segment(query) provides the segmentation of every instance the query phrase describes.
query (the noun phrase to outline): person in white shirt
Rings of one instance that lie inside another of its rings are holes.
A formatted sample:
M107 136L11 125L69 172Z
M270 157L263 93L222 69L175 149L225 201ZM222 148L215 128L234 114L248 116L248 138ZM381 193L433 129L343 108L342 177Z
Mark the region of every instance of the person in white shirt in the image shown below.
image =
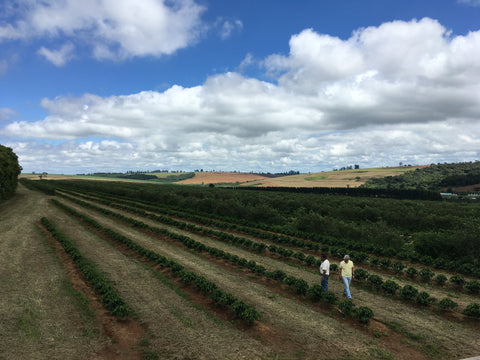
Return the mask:
M320 266L321 280L321 284L324 290L328 292L328 283L330 268L330 264L328 259L327 258L326 254L323 253L321 256L322 262Z

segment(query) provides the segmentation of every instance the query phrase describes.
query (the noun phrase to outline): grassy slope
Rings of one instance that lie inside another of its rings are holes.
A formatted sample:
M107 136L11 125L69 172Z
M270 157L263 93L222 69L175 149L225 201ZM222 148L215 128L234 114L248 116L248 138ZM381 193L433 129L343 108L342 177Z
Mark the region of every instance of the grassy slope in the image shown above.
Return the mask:
M293 175L271 178L267 178L257 174L241 173L219 172L200 172L193 178L178 182L181 184L197 185L214 184L220 184L224 185L233 184L248 186L268 186L291 187L357 187L363 184L370 179L383 177L400 175L408 171L412 171L425 166L410 166L408 167L392 167L363 169L339 171L331 171ZM140 181L135 180L104 178L98 178L82 176L73 176L49 174L43 179L66 179L70 178L79 179L83 178L92 180L127 181ZM20 176L31 179L39 179L39 175L23 174ZM160 178L163 178L173 174L165 173L153 174Z
M308 187L357 187L363 184L370 179L375 178L400 175L408 171L413 171L418 168L424 166L411 166L409 167L395 167L379 168L363 169L339 171L331 171L315 173L294 175L275 178L272 178L250 183L249 185L263 186Z

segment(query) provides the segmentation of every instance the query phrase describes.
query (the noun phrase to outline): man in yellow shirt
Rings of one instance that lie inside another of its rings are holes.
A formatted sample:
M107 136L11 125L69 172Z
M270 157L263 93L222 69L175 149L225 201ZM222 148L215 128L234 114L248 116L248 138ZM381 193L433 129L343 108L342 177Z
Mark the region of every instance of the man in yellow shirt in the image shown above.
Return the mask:
M339 270L339 276L342 281L343 281L344 285L344 290L343 294L348 297L348 300L352 298L350 291L350 285L351 281L354 276L354 265L352 261L350 259L349 255L345 255L344 260L340 263Z

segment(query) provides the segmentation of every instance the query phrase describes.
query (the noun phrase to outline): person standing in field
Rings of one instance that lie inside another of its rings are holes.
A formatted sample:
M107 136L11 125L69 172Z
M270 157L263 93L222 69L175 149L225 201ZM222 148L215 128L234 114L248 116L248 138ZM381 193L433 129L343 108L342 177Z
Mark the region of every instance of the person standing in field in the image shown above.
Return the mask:
M340 278L343 282L344 286L344 290L343 295L350 299L352 298L350 290L350 287L351 281L354 276L354 265L352 261L350 259L349 255L345 255L344 260L340 263L339 270L339 276Z
M329 261L327 258L326 254L322 253L321 256L322 262L320 266L321 280L321 284L324 290L328 292L328 281L329 277L330 265Z

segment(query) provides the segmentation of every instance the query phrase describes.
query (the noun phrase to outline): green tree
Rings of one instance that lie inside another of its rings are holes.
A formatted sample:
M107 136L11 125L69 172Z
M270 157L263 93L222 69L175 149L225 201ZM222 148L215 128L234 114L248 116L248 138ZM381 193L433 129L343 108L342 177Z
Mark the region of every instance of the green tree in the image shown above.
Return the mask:
M13 195L18 183L18 176L21 172L22 169L18 162L18 158L16 154L10 148L0 145L0 201L8 198Z

